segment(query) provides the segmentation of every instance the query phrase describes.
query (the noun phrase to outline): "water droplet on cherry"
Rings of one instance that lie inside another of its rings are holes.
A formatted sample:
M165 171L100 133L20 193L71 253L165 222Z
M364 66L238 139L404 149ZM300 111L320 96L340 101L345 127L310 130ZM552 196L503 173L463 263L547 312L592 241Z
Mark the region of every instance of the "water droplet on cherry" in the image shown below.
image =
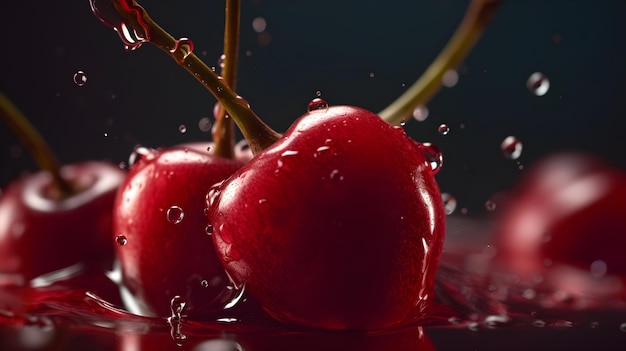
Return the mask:
M455 197L448 193L442 193L442 199L444 207L444 212L445 210L446 215L448 215L452 214L455 210L457 205L457 201Z
M86 84L87 80L87 76L85 72L81 70L78 70L73 76L73 80L76 85L80 87L84 86Z
M336 169L334 169L330 174L330 179L332 180L336 180L340 181L344 179L343 175L341 175L340 171Z
M134 151L130 154L128 162L128 166L131 167L138 161L144 158L149 159L154 156L153 155L154 149L149 148L139 145L135 147Z
M447 135L449 133L450 129L448 125L446 124L441 124L438 128L438 132L443 135Z
M532 325L535 327L542 328L546 325L546 322L543 320L539 319L532 321Z
M548 91L550 87L550 83L548 78L544 74L540 72L535 72L530 75L527 81L527 87L530 91L532 93L537 96L541 96L545 95Z
M209 282L206 280L202 280L201 282L201 286L205 288L207 288L209 286Z
M318 97L319 98L315 98L308 104L307 109L308 112L311 112L319 110L327 111L329 107L328 103L324 100Z
M122 246L126 245L128 241L125 235L121 234L120 234L116 236L115 241L118 245Z
M214 231L214 227L210 224L207 224L205 228L205 230L206 234L210 236L212 235Z
M166 214L167 221L173 224L178 224L183 220L184 216L184 212L182 208L178 206L174 205L167 209Z
M424 105L418 105L413 111L412 115L414 119L421 122L426 120L429 116L429 112L428 108Z
M523 147L521 142L517 138L513 136L507 136L502 142L500 146L502 151L507 158L514 160L518 159L521 155Z
M431 169L435 174L439 172L443 164L443 155L440 149L435 145L429 142L421 143L422 148L427 160L431 167Z

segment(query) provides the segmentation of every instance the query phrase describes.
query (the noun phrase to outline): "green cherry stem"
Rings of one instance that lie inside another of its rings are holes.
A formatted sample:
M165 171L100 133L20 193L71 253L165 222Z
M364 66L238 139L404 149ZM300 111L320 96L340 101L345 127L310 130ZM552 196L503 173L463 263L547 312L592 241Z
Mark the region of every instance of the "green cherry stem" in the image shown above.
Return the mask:
M221 74L226 84L233 90L236 88L237 66L238 51L239 45L240 17L240 0L226 0L225 13L224 48L224 53L221 61L222 69ZM227 118L226 109L220 104L215 126L213 129L214 155L232 159L234 156L234 126L231 118Z
M0 92L0 116L20 140L23 146L27 148L34 159L41 169L49 172L52 176L55 185L60 197L64 197L73 193L72 186L60 175L60 163L42 136L23 114L4 94Z
M191 45L187 42L177 40L150 18L146 11L133 0L112 0L116 10L122 17L128 20L137 28L131 28L145 37L144 41L148 41L169 55L182 67L195 77L204 87L210 91L233 119L246 139L253 154L256 155L279 139L281 135L273 130L260 119L251 109L249 103L228 86L224 79L218 75L193 53Z
M428 102L437 92L441 88L443 75L449 70L457 67L468 54L479 39L497 10L502 0L472 0L461 23L452 37L439 55L416 82L403 94L378 114L385 120L394 125L400 124L411 116L415 108Z

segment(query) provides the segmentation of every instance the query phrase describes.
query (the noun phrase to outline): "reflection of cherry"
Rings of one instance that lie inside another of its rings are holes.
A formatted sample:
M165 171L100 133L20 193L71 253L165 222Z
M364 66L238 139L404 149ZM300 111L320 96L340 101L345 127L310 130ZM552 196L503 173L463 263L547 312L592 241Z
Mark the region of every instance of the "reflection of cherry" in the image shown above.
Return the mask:
M164 316L170 315L170 300L177 295L184 297L189 309L208 304L221 294L228 283L228 279L215 255L211 239L207 234L207 222L205 212L205 196L211 185L224 179L236 171L243 163L210 155L203 144L194 144L190 146L183 145L149 152L133 165L125 182L120 189L114 208L114 237L117 256L119 258L124 286L134 295L139 308L136 312L147 315Z
M29 175L14 181L7 186L0 201L0 273L10 274L20 283L46 273L79 263L111 264L113 253L110 239L111 225L111 210L116 191L125 174L116 166L103 162L84 162L60 167L58 162L41 136L22 114L4 95L0 94L0 115L13 130L44 171Z
M532 273L551 263L563 263L591 271L594 275L611 274L626 275L626 257L623 249L626 245L626 173L611 167L594 157L580 154L560 154L548 157L531 168L519 184L512 197L511 204L503 216L499 230L499 252L502 259L514 265L523 272Z
M209 214L218 254L234 281L246 285L271 314L285 321L329 329L372 329L392 326L405 320L411 311L424 308L432 293L435 272L444 234L444 212L438 188L422 146L408 138L401 129L392 127L373 113L354 107L338 106L313 111L305 115L288 130L283 138L262 152L211 194L214 198Z

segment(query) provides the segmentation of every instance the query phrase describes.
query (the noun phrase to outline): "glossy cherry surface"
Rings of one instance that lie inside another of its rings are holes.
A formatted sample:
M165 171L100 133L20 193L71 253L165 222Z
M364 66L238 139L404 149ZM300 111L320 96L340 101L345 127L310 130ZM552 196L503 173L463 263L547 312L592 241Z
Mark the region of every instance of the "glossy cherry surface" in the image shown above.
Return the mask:
M130 169L128 178L121 188L115 203L113 239L122 274L122 283L132 297L126 300L133 312L150 316L167 316L171 314L169 301L177 295L184 299L188 310L214 302L223 296L224 290L229 281L214 251L212 241L207 232L207 226L205 196L212 185L223 180L242 166L240 162L212 156L207 151L209 143L189 144L146 152Z
M0 272L15 277L17 283L22 283L38 276L79 263L94 264L109 266L113 259L113 246L110 239L112 228L112 212L114 199L119 185L123 182L125 175L117 166L103 162L84 162L61 167L61 174L75 189L75 193L65 196L56 194L51 175L46 172L40 172L23 177L9 184L0 199Z
M440 193L430 165L420 144L407 137L401 128L393 127L371 112L356 107L338 106L315 110L304 115L286 133L283 138L261 153L210 194L210 220L217 252L228 272L237 284L246 285L272 315L283 321L327 329L373 329L389 327L404 322L411 313L423 309L432 297L434 277L444 236L444 213Z

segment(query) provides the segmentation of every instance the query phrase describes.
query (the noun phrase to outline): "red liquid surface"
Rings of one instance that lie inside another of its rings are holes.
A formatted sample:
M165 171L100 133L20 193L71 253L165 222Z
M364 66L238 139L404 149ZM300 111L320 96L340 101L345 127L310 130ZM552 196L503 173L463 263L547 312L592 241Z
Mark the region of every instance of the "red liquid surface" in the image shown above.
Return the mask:
M509 350L622 350L626 344L626 302L622 292L609 289L612 280L586 281L582 272L561 270L544 272L528 282L495 267L487 236L475 232L471 243L463 241L468 231L484 229L484 223L457 217L450 220L449 236L437 280L437 302L424 320L401 328L372 332L325 332L282 325L270 318L251 300L244 298L232 308L216 312L212 317L199 319L183 313L167 318L150 318L131 314L125 310L116 285L104 272L74 267L66 271L66 276L34 280L29 287L12 287L9 277L3 277L0 293L0 350L9 350L197 350ZM464 235L454 235L463 228Z

